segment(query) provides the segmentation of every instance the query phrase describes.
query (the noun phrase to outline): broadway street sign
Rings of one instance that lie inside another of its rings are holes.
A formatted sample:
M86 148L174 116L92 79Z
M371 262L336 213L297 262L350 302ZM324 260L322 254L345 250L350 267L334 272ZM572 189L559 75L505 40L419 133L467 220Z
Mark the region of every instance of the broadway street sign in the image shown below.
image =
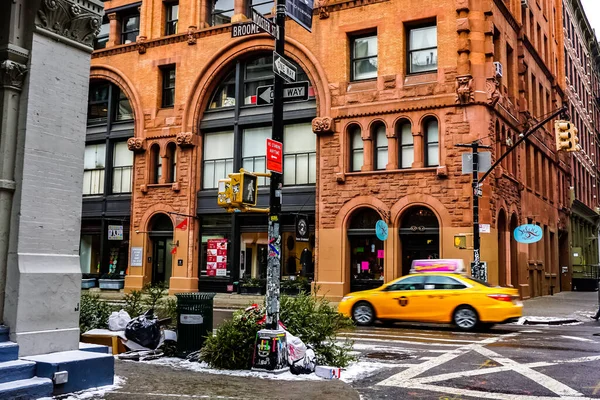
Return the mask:
M284 84L284 102L301 101L308 101L308 93L309 81L303 81L290 84ZM257 99L257 105L265 105L273 103L273 85L266 86L259 86L256 93Z
M272 22L272 21L265 17L254 9L251 10L253 14L252 19L253 23L255 24L263 31L270 34L272 36L277 39L279 39L279 30L276 24Z
M288 16L310 32L312 32L313 0L286 0L286 13Z
M274 51L273 54L273 71L279 76L283 79L290 83L296 82L297 69L292 63L287 60L281 55Z

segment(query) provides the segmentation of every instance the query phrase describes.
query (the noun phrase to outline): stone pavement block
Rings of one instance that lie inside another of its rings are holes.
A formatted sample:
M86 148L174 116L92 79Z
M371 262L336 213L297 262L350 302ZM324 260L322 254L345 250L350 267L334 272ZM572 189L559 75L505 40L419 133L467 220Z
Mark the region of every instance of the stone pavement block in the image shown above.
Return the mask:
M586 292L581 292L575 291L573 292L562 292L558 293L553 296L545 296L533 298L523 301L524 306L523 311L523 316L558 317L563 317L568 318L581 319L587 315L593 315L598 309L598 291Z

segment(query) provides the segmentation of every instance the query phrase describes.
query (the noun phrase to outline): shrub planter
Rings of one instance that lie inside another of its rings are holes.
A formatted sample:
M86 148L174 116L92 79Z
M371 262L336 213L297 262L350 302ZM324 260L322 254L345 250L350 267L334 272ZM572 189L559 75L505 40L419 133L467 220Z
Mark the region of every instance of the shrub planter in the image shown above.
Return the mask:
M100 289L110 289L119 290L124 288L124 279L99 279L99 285Z
M261 288L262 287L247 287L241 286L240 288L240 292L241 294L256 295L260 295L262 291Z
M296 296L300 294L301 290L300 288L281 288L281 293L285 295L292 296Z
M83 289L87 289L96 287L96 279L94 278L89 278L85 279L82 279L81 288Z

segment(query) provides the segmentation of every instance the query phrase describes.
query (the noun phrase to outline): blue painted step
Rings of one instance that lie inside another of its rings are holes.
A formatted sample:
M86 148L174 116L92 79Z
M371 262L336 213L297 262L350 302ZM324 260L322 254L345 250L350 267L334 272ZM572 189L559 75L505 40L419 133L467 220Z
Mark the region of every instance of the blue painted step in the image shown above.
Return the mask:
M19 347L16 343L10 342L0 342L0 362L11 361L18 359L18 353Z
M3 383L27 379L34 377L35 369L35 362L20 360L11 361L5 362L0 363L0 384Z
M27 379L4 383L0 384L0 399L9 399L30 400L39 399L45 397L51 397L53 389L53 384L51 380L46 378L37 378L33 378Z

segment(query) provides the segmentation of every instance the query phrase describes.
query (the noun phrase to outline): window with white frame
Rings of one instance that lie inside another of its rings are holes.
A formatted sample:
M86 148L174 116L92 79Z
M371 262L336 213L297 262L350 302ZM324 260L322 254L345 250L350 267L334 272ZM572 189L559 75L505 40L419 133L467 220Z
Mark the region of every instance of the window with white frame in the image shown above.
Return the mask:
M233 162L234 136L233 131L221 131L223 132L205 133L203 140L204 157L203 162L203 181L202 185L203 189L213 189L217 188L219 179L223 179L227 178L229 173L233 173Z
M104 193L105 160L106 155L105 152L106 147L104 143L100 144L87 145L85 148L84 161L83 191L83 195L95 195Z
M243 130L242 145L242 167L245 171L266 173L266 139L271 137L271 127L258 127L256 128L248 128ZM268 185L270 181L263 177L258 177L258 185Z
M354 125L349 129L350 149L350 171L353 172L357 171L361 171L362 167L364 163L364 145L361 134L361 130L358 125Z
M118 194L119 193L130 193L132 184L133 153L128 149L127 142L123 141L114 143L113 152L112 184L112 193Z
M424 123L425 131L425 166L435 166L439 165L439 140L438 121L435 119L429 119Z
M414 161L414 143L411 126L410 122L404 122L399 125L397 133L398 138L399 142L399 153L398 151L399 159L398 166L401 168L411 168Z
M374 133L375 139L375 169L380 170L385 170L388 162L388 141L386 133L386 128L384 124L379 124L376 128Z
M437 70L437 28L435 25L429 26L409 29L408 54L409 74L433 71Z
M298 123L284 126L284 153L283 157L284 169L283 181L285 186L312 184L316 184L316 136L312 130L312 123Z

